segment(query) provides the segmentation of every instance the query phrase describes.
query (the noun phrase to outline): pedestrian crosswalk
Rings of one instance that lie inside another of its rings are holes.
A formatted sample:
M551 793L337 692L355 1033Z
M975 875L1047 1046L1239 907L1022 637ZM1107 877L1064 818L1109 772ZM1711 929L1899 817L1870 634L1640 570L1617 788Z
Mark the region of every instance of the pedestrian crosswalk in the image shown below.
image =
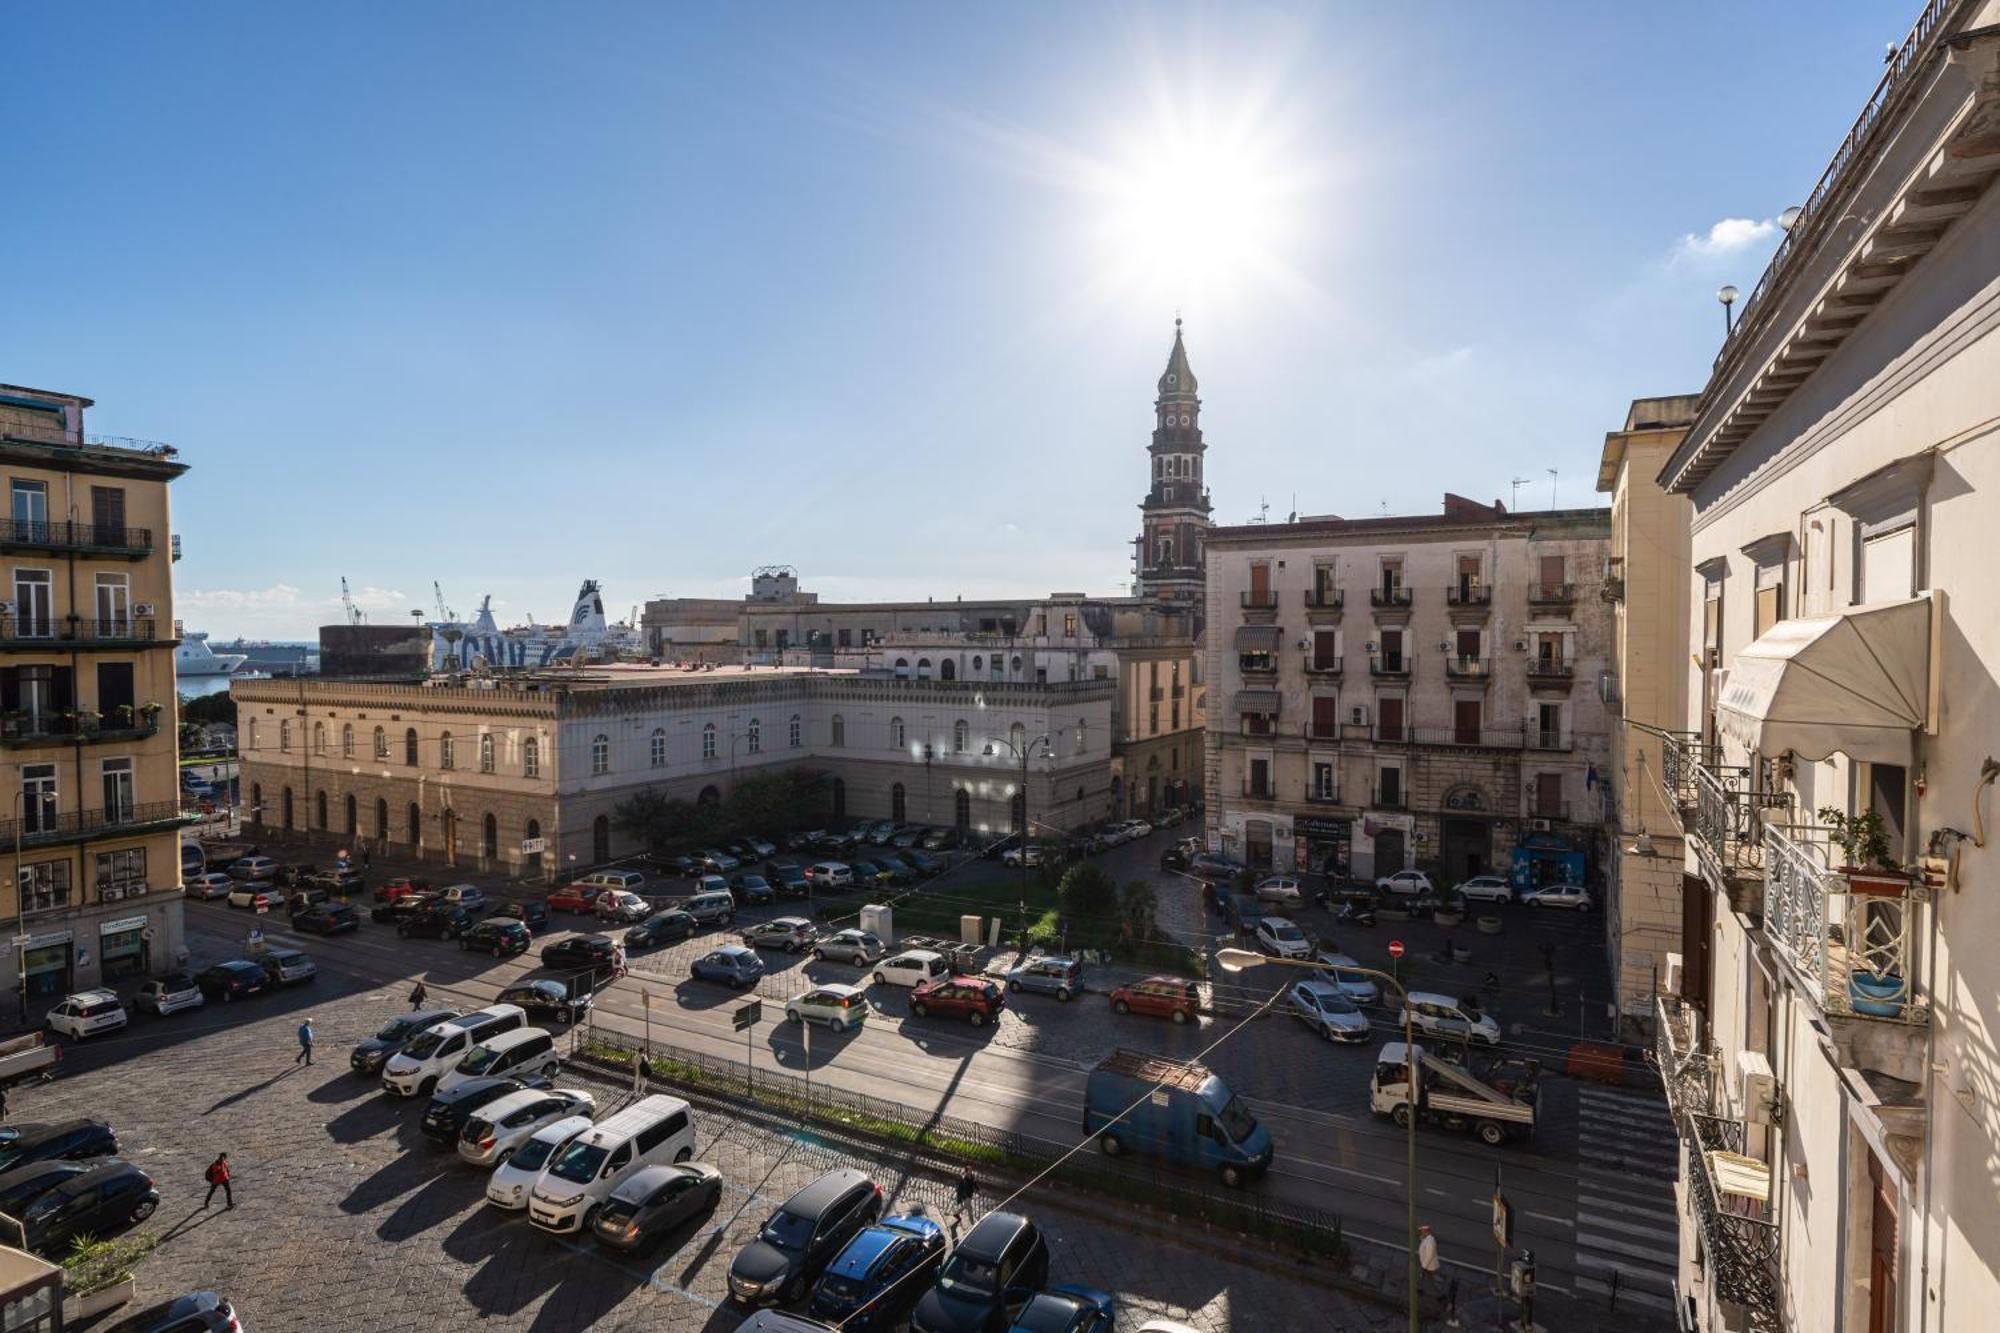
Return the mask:
M1618 1306L1670 1311L1679 1249L1674 1188L1679 1146L1665 1103L1658 1097L1582 1083L1579 1087L1579 1155L1575 1242L1578 1291L1609 1300L1615 1285Z

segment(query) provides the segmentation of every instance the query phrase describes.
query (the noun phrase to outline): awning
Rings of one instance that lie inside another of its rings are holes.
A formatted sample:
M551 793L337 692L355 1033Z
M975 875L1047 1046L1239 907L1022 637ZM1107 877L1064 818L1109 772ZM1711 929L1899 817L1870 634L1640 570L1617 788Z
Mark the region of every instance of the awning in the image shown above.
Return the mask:
M1235 710L1240 713L1251 713L1274 714L1280 710L1281 698L1280 692L1276 690L1241 690L1235 694Z
M1746 1199L1768 1204L1770 1195L1770 1169L1763 1161L1723 1150L1714 1150L1707 1153L1708 1166L1718 1192L1726 1197Z
M1234 637L1235 649L1240 653L1275 653L1281 648L1284 630L1281 626L1245 625L1236 628Z
M1908 765L1913 755L1913 733L1927 724L1933 629L1932 598L1925 596L1902 601L1857 607L1839 615L1782 621L1731 659L1719 701L1718 722L1723 734L1765 757L1790 750L1806 760L1821 760L1838 751L1860 761Z

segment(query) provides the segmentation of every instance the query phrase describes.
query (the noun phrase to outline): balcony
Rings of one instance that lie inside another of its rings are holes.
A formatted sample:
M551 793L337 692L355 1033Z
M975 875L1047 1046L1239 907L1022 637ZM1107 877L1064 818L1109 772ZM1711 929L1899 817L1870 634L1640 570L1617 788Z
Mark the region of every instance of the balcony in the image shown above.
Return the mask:
M1600 588L1600 598L1607 603L1619 603L1625 601L1625 580L1622 573L1606 573Z
M1381 679L1408 679L1410 675L1410 659L1402 654L1391 654L1375 653L1370 655L1370 676Z
M1247 680L1263 683L1274 681L1279 671L1277 655L1268 653L1247 653L1239 655L1238 661L1239 673Z
M1492 594L1489 586L1479 579L1462 579L1456 584L1446 588L1446 604L1450 611L1466 611L1482 614L1490 608Z
M1566 801L1554 801L1536 800L1531 802L1527 818L1533 821L1544 823L1570 822L1572 815L1572 804Z
M1308 620L1315 623L1339 619L1344 609L1344 592L1337 588L1309 588L1304 591L1304 605Z
M1337 655L1331 656L1318 656L1308 653L1303 659L1303 669L1308 675L1325 678L1339 678L1343 672L1343 658Z
M155 620L151 617L131 617L103 620L74 616L10 617L0 617L0 649L20 651L47 652L76 648L93 649L138 649L174 646L174 640L155 639Z
M1306 803L1317 805L1340 805L1340 795L1337 788L1318 788L1308 787L1304 799Z
M1302 734L1308 739L1335 741L1341 740L1344 732L1340 723L1332 721L1309 721L1304 724Z
M1446 657L1445 668L1447 677L1455 681L1485 684L1491 682L1493 658L1465 656L1453 654Z
M1273 784L1268 782L1261 784L1246 779L1241 783L1240 794L1246 800L1269 801L1276 799Z
M1407 587L1400 585L1384 585L1372 588L1370 592L1370 602L1372 607L1378 609L1395 609L1408 610L1412 604L1412 595Z
M1708 758L1708 749L1695 733L1658 731L1641 725L1639 729L1653 732L1661 741L1661 781L1672 797L1684 827L1692 817L1695 806L1694 772Z
M1526 670L1527 678L1531 687L1545 689L1551 688L1568 689L1574 681L1574 664L1566 658L1535 656L1528 659Z
M1656 997L1655 1054L1676 1132L1688 1147L1688 1195L1707 1272L1719 1300L1744 1307L1752 1317L1752 1328L1776 1326L1780 1309L1779 1269L1780 1235L1777 1222L1753 1214L1768 1206L1769 1169L1763 1162L1743 1156L1744 1124L1713 1114L1721 1108L1716 1053L1696 1048L1695 1011L1674 996ZM1762 1175L1765 1199L1756 1198L1756 1182ZM1728 1184L1718 1178L1718 1166L1729 1170Z
M27 819L0 821L0 847L19 843L22 847L84 842L107 838L128 836L178 827L190 821L175 801L136 804L120 808L36 814Z
M119 526L104 526L66 521L40 521L8 519L0 521L0 550L48 552L138 560L150 555L154 549L151 529Z
M1828 833L1817 826L1788 825L1772 821L1763 824L1765 878L1764 931L1774 951L1786 962L1825 1014L1917 1026L1928 1023L1930 1005L1920 983L1924 964L1921 950L1930 890L1918 877L1850 875L1830 865Z
M1753 791L1749 769L1705 763L1693 768L1695 823L1689 833L1705 870L1726 889L1733 910L1754 920L1764 909L1765 848L1762 830L1769 813L1789 811L1790 797L1784 794ZM1775 818L1784 823L1781 812Z
M1379 743L1396 744L1452 746L1519 750L1523 744L1523 733L1519 727L1414 727L1407 724L1393 725L1377 723L1371 738Z
M141 713L129 721L117 719L99 720L83 716L67 717L55 715L31 717L24 714L12 715L0 720L0 745L9 748L28 748L59 744L91 744L142 740L156 735L159 729L156 719Z
M1399 789L1390 791L1374 793L1372 804L1375 808L1391 809L1407 809L1409 803L1407 791Z
M1562 607L1572 605L1575 600L1575 584L1566 582L1556 583L1537 582L1529 586L1528 601L1531 606L1544 607Z
M1566 752L1573 748L1573 738L1559 731L1530 729L1526 734L1526 748L1539 751L1556 752Z
M1253 590L1240 592L1240 605L1247 623L1267 623L1275 619L1278 603L1278 594L1275 589Z

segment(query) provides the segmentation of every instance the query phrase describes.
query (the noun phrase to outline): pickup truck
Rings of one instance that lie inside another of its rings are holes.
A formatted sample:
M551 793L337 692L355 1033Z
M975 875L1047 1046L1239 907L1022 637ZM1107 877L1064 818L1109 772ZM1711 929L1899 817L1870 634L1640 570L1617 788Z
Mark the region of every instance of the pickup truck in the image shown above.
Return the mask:
M1417 1107L1422 1122L1473 1133L1491 1147L1534 1134L1539 1112L1538 1062L1506 1057L1475 1069L1426 1051L1419 1045L1414 1049L1419 1072ZM1409 1116L1409 1065L1404 1042L1388 1042L1379 1051L1369 1093L1373 1112L1391 1116L1399 1127L1407 1125Z
M60 1061L61 1047L47 1039L47 1034L37 1031L0 1043L0 1087L5 1087L47 1073Z

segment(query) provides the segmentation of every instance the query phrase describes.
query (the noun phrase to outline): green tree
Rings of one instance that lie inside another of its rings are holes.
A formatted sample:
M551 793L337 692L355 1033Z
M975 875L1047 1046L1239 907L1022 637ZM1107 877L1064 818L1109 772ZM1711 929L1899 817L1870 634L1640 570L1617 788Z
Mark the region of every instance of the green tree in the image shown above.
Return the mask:
M1153 943L1157 938L1157 901L1155 888L1149 881L1134 879L1127 882L1119 889L1117 903L1120 941L1128 947L1140 947Z
M691 803L667 797L663 791L651 789L638 792L613 809L612 822L619 831L644 842L652 851L666 849L700 831L700 813Z
M1058 897L1062 910L1073 929L1091 930L1108 923L1114 918L1118 907L1119 892L1115 881L1095 862L1083 861L1071 866L1061 879L1058 886Z

